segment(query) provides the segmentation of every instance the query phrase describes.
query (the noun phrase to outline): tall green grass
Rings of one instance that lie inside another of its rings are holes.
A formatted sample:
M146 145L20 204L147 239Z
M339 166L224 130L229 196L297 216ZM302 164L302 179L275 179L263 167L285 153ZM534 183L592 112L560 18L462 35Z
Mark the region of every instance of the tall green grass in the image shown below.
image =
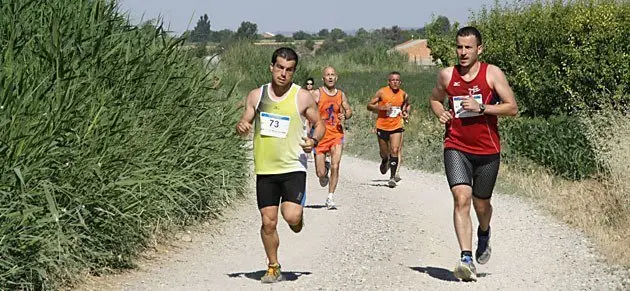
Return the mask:
M220 87L198 60L181 50L183 40L169 37L160 27L147 31L129 25L114 2L101 0L45 1L27 1L7 0L0 5L0 289L53 289L86 270L99 273L103 269L131 267L133 257L147 245L149 238L159 232L203 218L216 216L234 195L243 191L247 162L242 140L233 138L232 130L236 115L231 95L233 87Z
M309 60L308 69L321 71L324 66L334 66L339 72L374 72L384 70L400 70L411 66L407 63L407 56L397 52L387 52L392 48L383 44L374 44L353 48L343 53L335 54L325 54Z

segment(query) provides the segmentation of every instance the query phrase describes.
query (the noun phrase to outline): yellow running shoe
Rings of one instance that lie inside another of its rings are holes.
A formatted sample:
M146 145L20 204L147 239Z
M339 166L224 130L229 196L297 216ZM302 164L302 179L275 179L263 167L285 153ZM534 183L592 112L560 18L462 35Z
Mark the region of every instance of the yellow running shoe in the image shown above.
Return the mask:
M278 282L282 280L281 267L278 263L274 263L276 264L269 264L266 272L264 276L262 276L261 281L263 283L274 283Z

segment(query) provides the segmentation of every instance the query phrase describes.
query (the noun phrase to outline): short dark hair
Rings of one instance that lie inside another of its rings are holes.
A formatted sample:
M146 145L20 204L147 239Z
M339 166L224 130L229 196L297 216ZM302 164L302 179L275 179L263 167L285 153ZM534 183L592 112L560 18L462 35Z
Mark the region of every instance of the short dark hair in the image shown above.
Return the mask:
M397 71L391 71L388 75L388 76L391 75L397 75L401 76L401 73Z
M295 60L296 64L296 68L297 67L298 61L298 56L296 52L292 49L288 47L280 47L273 52L271 63L272 61L272 65L275 65L276 62L278 57L282 57L288 61Z
M305 82L305 87L310 80L313 84L314 86L314 82L315 83L313 78L312 77L308 77L310 78L307 78Z
M481 45L483 43L481 34L477 28L471 26L467 26L458 30L456 37L464 37L472 35L475 36L475 37L477 41L477 45Z

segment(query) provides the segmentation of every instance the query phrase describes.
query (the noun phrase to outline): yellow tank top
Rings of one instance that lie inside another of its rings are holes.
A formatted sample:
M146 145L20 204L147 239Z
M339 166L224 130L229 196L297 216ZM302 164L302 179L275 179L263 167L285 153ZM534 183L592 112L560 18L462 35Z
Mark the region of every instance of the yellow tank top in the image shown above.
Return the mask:
M305 122L299 112L297 98L300 86L293 84L287 93L285 98L280 101L272 100L269 96L270 84L266 84L261 87L261 95L260 100L256 109L254 138L254 159L255 173L263 175L272 174L280 174L301 171L306 172L307 158L302 148L299 144L303 142L302 137L306 136Z

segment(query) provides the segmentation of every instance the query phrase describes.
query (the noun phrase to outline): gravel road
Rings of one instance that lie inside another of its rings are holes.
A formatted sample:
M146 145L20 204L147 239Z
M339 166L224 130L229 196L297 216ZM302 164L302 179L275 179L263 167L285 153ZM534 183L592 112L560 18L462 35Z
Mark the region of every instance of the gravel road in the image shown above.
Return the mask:
M378 163L344 156L341 166L341 176L336 198L339 209L328 211L323 205L328 190L319 186L312 162L309 169L304 231L293 234L283 220L279 225L280 242L279 258L286 281L268 285L258 281L264 272L266 260L259 234L260 220L253 193L228 212L221 221L181 235L179 241L150 254L139 263L139 269L132 272L92 279L77 290L326 290L409 290L491 289L496 290L630 290L630 276L627 270L605 264L591 242L582 233L563 224L539 210L524 199L495 192L491 260L485 265L477 265L480 279L472 283L460 282L450 273L460 255L452 223L452 199L444 176L403 169L399 186L393 189L386 187L386 176L379 174Z

